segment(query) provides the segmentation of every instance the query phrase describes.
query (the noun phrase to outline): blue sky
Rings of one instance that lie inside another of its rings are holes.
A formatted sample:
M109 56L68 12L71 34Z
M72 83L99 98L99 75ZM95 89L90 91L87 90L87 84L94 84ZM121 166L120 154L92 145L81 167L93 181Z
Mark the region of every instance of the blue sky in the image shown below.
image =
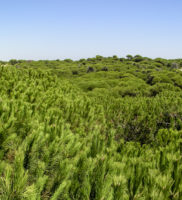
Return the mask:
M153 58L157 57L172 58L177 58L182 57L182 0L0 0L0 60L19 59L63 59L68 58L75 59L93 57L97 55L108 56L118 55L120 57L125 57L127 54L147 56Z

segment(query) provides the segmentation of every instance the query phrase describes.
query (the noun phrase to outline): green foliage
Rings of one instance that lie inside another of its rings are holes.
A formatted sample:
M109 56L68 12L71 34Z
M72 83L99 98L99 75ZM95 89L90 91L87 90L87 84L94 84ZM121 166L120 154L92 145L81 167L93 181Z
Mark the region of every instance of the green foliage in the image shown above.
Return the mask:
M19 62L15 59L12 59L8 62L12 65L14 65L18 63Z
M116 56L106 58L98 55L94 58L84 59L73 61L69 59L52 61L37 61L11 60L8 64L2 62L0 68L0 199L5 200L110 200L139 200L143 199L150 200L182 200L182 106L182 80L182 72L178 69L181 65L182 60L167 60L159 58L153 60L137 55L133 57L128 54L127 59L120 59ZM93 69L92 73L86 73L89 67ZM177 67L172 67L175 62Z

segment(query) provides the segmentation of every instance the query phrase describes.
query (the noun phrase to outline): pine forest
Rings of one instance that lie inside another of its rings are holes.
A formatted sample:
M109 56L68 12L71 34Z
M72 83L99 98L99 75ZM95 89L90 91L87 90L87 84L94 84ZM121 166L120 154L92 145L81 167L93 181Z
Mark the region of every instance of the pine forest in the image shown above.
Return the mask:
M0 61L0 200L182 200L182 63L182 59L169 60L160 58L151 59L147 57L129 55L120 58L116 56L108 57L98 55L93 58L74 60L69 59L61 60L20 60Z

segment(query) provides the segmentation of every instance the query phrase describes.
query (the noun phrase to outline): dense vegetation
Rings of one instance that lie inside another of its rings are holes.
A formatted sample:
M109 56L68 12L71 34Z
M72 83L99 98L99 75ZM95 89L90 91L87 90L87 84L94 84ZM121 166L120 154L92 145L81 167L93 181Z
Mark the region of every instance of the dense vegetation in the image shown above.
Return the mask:
M182 81L182 60L150 59L139 55L133 56L129 55L125 58L120 58L116 56L105 58L101 56L73 61L69 59L52 61L35 61L13 60L6 62L0 62L0 199L5 200L116 200L182 200Z

